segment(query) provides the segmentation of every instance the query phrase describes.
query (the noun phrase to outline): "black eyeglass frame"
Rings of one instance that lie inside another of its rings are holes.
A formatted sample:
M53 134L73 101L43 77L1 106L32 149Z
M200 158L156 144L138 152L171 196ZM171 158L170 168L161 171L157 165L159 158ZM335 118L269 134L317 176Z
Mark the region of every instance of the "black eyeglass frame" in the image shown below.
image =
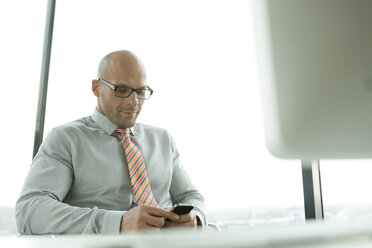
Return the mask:
M149 99L153 93L153 90L148 86L147 85L145 89L135 89L130 87L124 86L117 86L101 78L98 78L98 82L99 81L103 83L109 87L115 92L115 96L121 98L126 98L130 97L130 95L134 92L136 92L136 95L138 99L145 100ZM126 97L120 96L117 95L116 92L118 88L122 88L129 89L132 91ZM143 90L147 90L151 93L150 94L147 98L140 97L140 94L138 94L138 91L142 91Z

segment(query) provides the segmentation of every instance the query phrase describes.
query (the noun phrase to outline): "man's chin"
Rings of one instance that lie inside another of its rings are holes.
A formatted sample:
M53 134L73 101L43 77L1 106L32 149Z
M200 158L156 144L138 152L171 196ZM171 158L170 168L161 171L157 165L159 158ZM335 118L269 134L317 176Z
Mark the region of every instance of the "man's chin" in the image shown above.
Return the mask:
M132 120L129 120L122 122L119 123L119 128L123 129L128 128L130 128L134 126L136 122L136 119Z

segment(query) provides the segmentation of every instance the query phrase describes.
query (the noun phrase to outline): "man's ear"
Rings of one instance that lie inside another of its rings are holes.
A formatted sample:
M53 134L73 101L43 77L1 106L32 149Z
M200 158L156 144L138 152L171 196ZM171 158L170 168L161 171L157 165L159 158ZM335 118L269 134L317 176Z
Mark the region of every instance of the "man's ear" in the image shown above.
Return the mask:
M99 87L100 89L99 81L95 79L93 79L92 82L92 91L96 97L99 97L100 95Z

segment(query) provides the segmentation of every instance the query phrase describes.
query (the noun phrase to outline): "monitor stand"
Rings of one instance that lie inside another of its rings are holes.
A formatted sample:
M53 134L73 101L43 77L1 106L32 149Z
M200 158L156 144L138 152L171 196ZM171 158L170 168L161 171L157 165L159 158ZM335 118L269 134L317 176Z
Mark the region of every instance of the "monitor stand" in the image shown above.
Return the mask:
M304 200L305 216L306 220L323 220L324 218L323 202L322 197L321 181L320 174L319 160L301 160L302 172L303 184Z

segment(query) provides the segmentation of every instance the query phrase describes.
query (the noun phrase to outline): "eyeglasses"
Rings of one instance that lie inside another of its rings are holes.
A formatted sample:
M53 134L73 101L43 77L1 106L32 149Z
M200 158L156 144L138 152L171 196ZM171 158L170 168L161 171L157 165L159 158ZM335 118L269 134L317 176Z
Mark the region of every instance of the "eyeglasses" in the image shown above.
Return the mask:
M147 85L145 89L136 89L124 86L117 86L112 84L105 80L101 78L99 78L98 81L102 82L113 90L114 90L116 98L117 97L123 98L127 98L134 92L136 92L137 98L140 99L145 100L149 99L152 94L153 94L153 90L148 86Z

